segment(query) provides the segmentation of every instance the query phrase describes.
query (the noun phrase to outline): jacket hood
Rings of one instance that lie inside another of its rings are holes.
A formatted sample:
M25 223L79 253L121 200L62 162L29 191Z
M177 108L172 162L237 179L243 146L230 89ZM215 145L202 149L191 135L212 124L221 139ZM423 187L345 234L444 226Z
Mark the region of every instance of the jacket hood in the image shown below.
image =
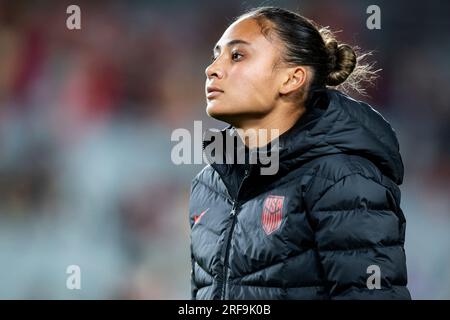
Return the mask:
M403 180L404 168L399 149L399 144L395 133L388 121L377 111L368 104L354 99L337 90L329 89L314 91L311 101L312 105L293 127L280 136L280 164L294 167L297 162L308 161L321 156L339 153L355 154L369 159L379 168L382 173L390 178L397 184L401 184Z

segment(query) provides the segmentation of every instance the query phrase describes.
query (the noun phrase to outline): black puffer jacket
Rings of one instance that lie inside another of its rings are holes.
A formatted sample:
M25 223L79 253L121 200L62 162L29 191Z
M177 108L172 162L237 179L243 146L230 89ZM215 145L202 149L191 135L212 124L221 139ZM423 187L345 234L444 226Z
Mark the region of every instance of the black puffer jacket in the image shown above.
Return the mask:
M407 283L407 274L404 248L405 230L405 219L400 206L400 192L398 186L403 180L403 166L395 133L387 121L369 105L355 100L336 90L323 90L316 93L308 110L293 127L279 137L280 161L278 174L270 176L260 175L257 165L235 165L210 163L194 178L191 188L190 209L192 273L192 299L410 299ZM373 288L376 276L381 286Z

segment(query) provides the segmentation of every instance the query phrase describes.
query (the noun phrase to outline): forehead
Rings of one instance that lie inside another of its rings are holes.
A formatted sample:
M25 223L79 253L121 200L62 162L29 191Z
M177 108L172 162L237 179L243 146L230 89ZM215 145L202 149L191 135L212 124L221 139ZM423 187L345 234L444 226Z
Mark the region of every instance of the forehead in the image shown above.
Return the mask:
M229 26L225 31L222 36L217 43L218 46L223 47L230 41L238 39L243 40L250 43L252 46L273 47L276 45L275 41L266 38L261 31L261 27L255 19L249 18L244 18L236 21Z
M249 40L262 36L261 29L259 25L255 19L246 18L238 20L233 23L227 28L222 36L222 40L224 38L236 37L240 36L245 37Z

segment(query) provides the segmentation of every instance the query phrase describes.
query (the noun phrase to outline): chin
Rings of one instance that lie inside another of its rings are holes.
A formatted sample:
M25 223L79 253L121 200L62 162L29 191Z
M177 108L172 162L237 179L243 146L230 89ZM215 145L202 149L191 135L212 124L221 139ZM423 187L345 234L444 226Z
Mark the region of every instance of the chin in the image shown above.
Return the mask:
M207 111L207 114L212 118L226 123L230 124L234 126L236 125L236 119L240 117L238 115L226 113L216 112Z
M230 109L216 101L212 101L207 104L207 106L206 111L209 116L216 119L221 120L222 120L229 117L234 115L230 113Z

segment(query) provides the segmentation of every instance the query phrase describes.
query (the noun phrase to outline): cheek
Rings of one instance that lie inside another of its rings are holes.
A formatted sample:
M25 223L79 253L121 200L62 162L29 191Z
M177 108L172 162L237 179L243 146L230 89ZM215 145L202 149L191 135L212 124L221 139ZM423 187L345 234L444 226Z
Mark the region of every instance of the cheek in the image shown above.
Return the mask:
M274 80L271 73L270 73L265 70L260 70L263 68L255 66L244 72L238 75L236 75L234 83L237 89L236 88L237 97L246 102L250 103L254 105L263 106L270 104L274 98Z

